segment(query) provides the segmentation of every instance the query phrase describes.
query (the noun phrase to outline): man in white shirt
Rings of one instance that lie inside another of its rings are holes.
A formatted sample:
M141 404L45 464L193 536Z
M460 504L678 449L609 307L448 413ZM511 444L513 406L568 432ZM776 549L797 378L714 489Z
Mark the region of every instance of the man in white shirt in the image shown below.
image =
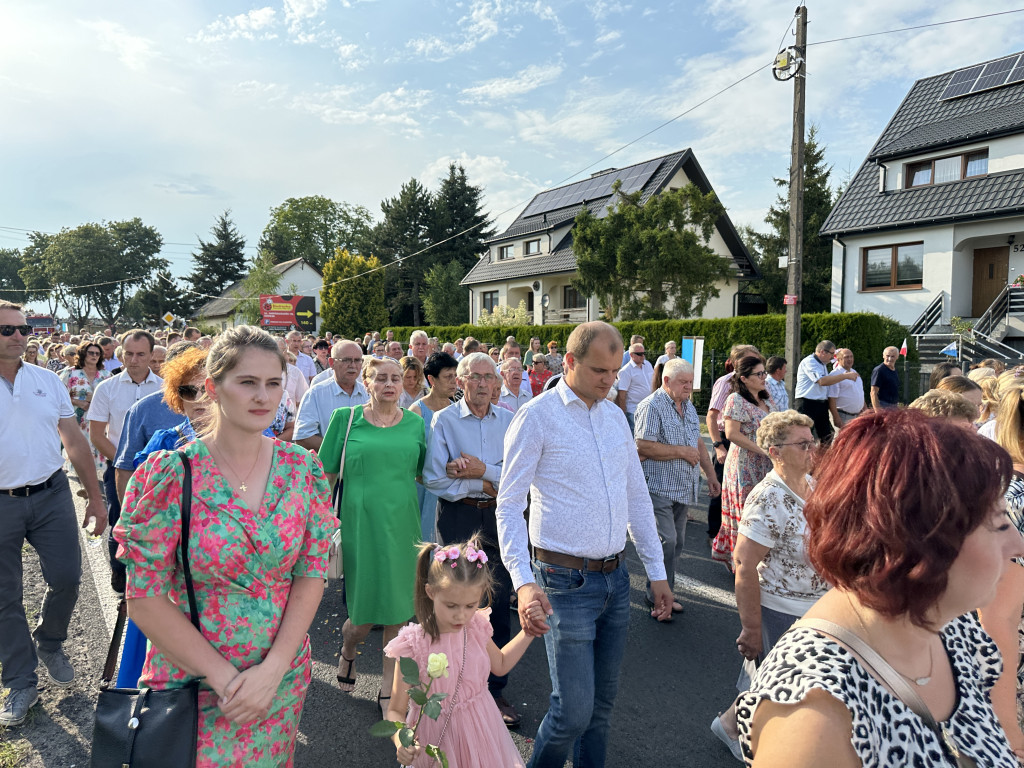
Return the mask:
M634 421L636 408L642 400L652 393L654 367L646 360L643 342L638 342L631 345L629 352L630 361L623 366L619 372L616 402L626 415L631 431L634 429Z
M92 443L107 461L103 477L103 489L106 500L108 523L112 528L118 521L121 509L116 486L116 472L113 464L117 454L117 447L127 412L135 402L161 388L162 379L151 371L149 364L155 343L154 337L146 331L136 330L126 333L122 345L124 371L96 385L86 418L89 422L89 432ZM111 566L111 586L115 593L123 595L126 575L125 565L116 558L117 543L111 536L108 540L109 557Z
M306 394L298 408L293 438L296 443L310 450L319 450L333 412L339 408L365 404L370 399L361 379L362 355L359 345L351 341L338 341L331 353L332 377L315 383Z
M794 395L796 410L808 416L814 421L815 431L820 442L825 443L831 440L833 433L832 425L829 418L828 397L828 387L845 379L854 380L860 377L856 372L844 373L829 373L826 366L832 359L836 348L832 341L824 340L817 345L815 352L802 360L798 367Z
M451 355L457 360L461 360L463 356L463 350L464 338L457 338L454 344L454 351Z
M547 395L533 399L515 414L506 436L496 515L502 560L517 590L521 626L529 635L544 636L552 684L550 707L538 730L530 764L534 768L561 768L570 754L586 754L585 766L604 766L608 732L630 617L629 581L624 554L627 528L648 575L655 604L651 615L661 621L672 618L672 592L668 584L651 501L631 432L614 404L604 399L616 376L622 354L622 339L616 328L601 321L578 325L568 339L563 378ZM539 599L544 616L532 614L530 604ZM523 512L530 494L529 535ZM533 543L533 560L527 548Z
M670 360L677 358L677 346L675 341L667 341L664 346L665 353L658 358L655 365L659 364L663 365Z
M421 364L425 363L428 355L429 338L425 332L421 330L414 330L411 335L409 345L409 355L414 357L419 360Z
M862 412L865 406L865 398L863 382L858 373L855 379L843 379L829 387L828 393L829 401L829 408L837 431ZM832 374L845 374L854 373L854 355L851 349L838 349L836 355L837 363L832 369Z
M645 338L637 334L631 335L630 344L625 349L622 356L622 363L620 367L624 366L630 362L631 358L631 350L633 345L638 343L642 345L645 343Z
M305 377L297 367L290 362L286 362L286 373L285 388L292 399L292 401L298 405L309 388L309 383ZM287 354L289 351L286 340L281 337L277 337L276 341L280 350L287 360Z
M288 332L285 338L288 349L296 358L295 365L306 379L307 383L317 374L315 364L311 356L302 351L302 345L303 341L302 334L297 330Z
M74 670L62 649L77 600L81 575L81 556L74 501L63 468L62 443L88 496L82 528L93 524L92 534L99 535L107 523L90 447L76 421L67 388L53 372L21 360L31 329L20 306L0 299L0 596L0 660L2 684L9 692L0 709L0 728L20 726L39 697L36 667L41 660L54 686L65 687L74 681ZM23 602L22 551L27 541L37 552L48 589L31 633Z
M116 346L115 340L108 336L104 336L98 342L103 353L103 359L102 364L105 370L112 372L121 367L121 362L115 357Z
M508 406L513 413L532 398L532 389L528 387L524 390L522 386L524 378L522 365L518 357L509 357L500 364L501 383L499 401Z

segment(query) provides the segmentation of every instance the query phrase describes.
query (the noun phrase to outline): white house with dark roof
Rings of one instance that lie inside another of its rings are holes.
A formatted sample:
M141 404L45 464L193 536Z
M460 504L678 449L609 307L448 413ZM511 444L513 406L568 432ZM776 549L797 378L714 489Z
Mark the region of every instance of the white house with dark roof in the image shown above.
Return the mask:
M820 230L833 241L832 311L875 311L907 324L917 336L949 334L951 316L974 320L980 356L1015 356L1002 343L1024 346L1024 291L1007 287L1024 271L1024 54L1013 54L918 80L910 90Z
M586 179L539 193L504 232L488 241L488 250L461 282L470 288L470 323L476 323L482 309L490 310L499 305L517 306L524 300L534 324L577 323L602 318L601 308L596 297L580 296L570 283L576 272L576 262L572 247L572 230L575 217L585 204L599 216L605 216L612 199L614 181L621 180L624 194L641 189L643 202L662 191L681 188L692 182L706 195L712 188L690 148L623 168L601 171ZM717 221L709 246L721 257L730 260L734 268L733 276L719 285L720 296L710 301L702 313L702 317L713 318L762 313L765 308L759 297L744 293L746 283L759 277L759 271L726 213Z
M320 293L323 283L322 273L313 265L301 258L297 258L274 265L273 269L279 276L277 294L291 294L305 296L315 296L316 326L318 332L320 327ZM195 316L205 322L222 330L246 323L245 319L236 313L244 280L232 284L217 298L209 300L195 311Z

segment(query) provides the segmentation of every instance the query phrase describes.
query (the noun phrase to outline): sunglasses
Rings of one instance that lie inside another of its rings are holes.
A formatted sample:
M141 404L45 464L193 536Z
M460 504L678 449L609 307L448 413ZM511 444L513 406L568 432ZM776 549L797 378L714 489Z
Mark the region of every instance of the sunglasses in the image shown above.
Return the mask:
M23 336L30 336L32 333L32 326L26 324L24 325L0 325L0 336L8 337L13 335L15 332L19 332Z
M200 396L202 390L200 387L193 385L182 385L177 388L177 393L182 400L191 402L197 400Z

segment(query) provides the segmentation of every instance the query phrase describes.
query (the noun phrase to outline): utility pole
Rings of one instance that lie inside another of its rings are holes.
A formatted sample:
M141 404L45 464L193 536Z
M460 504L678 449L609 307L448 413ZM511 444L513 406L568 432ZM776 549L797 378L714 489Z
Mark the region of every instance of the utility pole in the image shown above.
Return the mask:
M804 149L807 7L801 4L796 11L796 43L787 62L793 71L794 91L793 125L789 193L789 238L787 263L788 271L786 319L785 356L788 362L785 383L790 396L790 402L795 402L795 388L797 368L802 357L801 351L802 269L803 247Z

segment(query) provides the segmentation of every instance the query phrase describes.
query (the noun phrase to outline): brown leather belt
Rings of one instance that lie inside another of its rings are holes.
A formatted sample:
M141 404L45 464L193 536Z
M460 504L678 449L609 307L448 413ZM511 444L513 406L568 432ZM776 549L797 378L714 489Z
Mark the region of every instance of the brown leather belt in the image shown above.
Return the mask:
M467 497L454 502L449 502L455 504L460 504L480 509L486 509L496 507L496 499L491 498L485 499L480 499Z
M538 561L548 564L572 569L610 573L616 570L624 560L624 551L607 558L582 558L556 552L548 551L535 546L533 555Z

